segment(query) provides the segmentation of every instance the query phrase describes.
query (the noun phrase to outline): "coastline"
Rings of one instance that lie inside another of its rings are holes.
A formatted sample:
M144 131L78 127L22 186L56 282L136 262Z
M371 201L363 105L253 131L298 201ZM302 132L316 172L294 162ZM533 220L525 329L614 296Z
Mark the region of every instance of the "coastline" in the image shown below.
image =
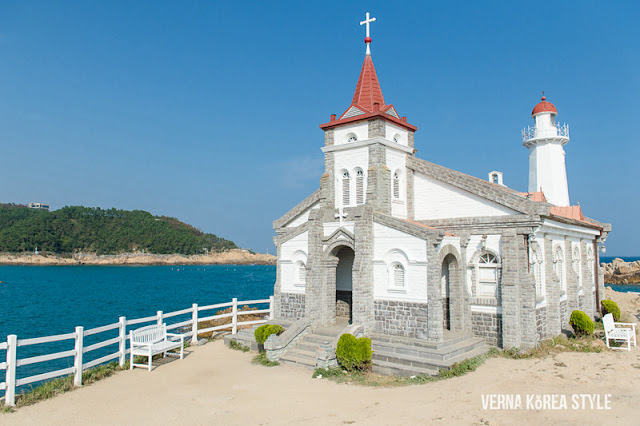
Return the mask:
M17 265L21 266L36 265L44 266L61 265L129 265L133 266L154 265L196 265L219 264L229 264L246 265L250 264L267 265L276 265L276 259L275 255L256 253L252 253L237 249L205 255L155 254L141 253L126 253L115 255L99 255L88 253L77 253L65 258L60 255L20 254L0 253L0 265Z

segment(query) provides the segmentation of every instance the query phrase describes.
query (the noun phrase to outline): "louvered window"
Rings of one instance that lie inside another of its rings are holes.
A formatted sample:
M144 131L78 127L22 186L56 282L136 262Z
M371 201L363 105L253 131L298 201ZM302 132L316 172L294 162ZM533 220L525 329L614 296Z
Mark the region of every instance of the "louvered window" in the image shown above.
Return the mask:
M342 178L342 205L347 207L350 203L350 177L348 172L344 172Z
M394 287L399 288L403 288L405 283L405 270L404 268L401 264L397 263L393 265L393 283Z
M395 199L399 199L400 197L400 178L399 173L396 172L394 175L393 182L393 198Z
M356 204L364 204L364 174L362 170L358 170L356 173Z
M298 282L301 283L305 283L306 279L306 265L302 262L300 261L296 263L298 271Z

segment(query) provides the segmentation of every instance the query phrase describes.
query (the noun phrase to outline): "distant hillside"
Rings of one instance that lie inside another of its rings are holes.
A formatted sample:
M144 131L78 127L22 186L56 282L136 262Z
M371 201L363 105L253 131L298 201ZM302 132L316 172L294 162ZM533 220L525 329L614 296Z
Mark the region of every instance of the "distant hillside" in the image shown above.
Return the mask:
M23 206L0 204L0 252L18 253L34 251L36 244L40 251L63 254L82 251L101 255L144 250L149 253L164 254L202 254L205 248L211 251L222 251L237 248L234 242L201 231L174 218L153 215L148 212L139 210L131 211L112 209L107 210L77 206L66 207L52 212L32 209Z

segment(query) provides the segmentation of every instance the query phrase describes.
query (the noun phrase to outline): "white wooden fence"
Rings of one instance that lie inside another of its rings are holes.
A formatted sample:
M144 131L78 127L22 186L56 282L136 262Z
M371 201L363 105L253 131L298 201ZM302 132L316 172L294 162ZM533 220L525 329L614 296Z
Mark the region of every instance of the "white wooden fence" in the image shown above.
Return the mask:
M0 370L5 370L5 381L0 383L0 389L5 391L5 405L15 406L16 387L56 377L73 374L75 386L82 386L82 372L107 361L118 359L120 366L125 364L126 356L130 351L126 344L129 337L126 328L130 326L150 322L164 323L166 319L180 315L193 314L189 320L167 325L167 331L183 327L191 327L191 331L184 333L185 337L231 328L231 333L236 335L238 326L242 326L265 323L267 319L247 321L239 321L240 316L245 315L268 314L272 319L273 305L273 295L269 299L238 301L235 297L231 302L202 306L194 304L189 308L177 311L166 313L159 311L155 315L143 318L131 319L120 317L119 322L86 330L82 326L76 327L75 332L43 337L23 339L18 339L16 335L8 335L6 342L0 343L0 350L6 350L6 362L0 363ZM16 377L16 367L63 358L74 356L74 366L18 379ZM18 359L18 348L33 345L68 340L75 339L74 349L53 353ZM83 354L118 343L118 351L85 363L83 359ZM83 345L84 337L101 333L115 329L119 330L118 336L95 343L88 346ZM197 326L202 322L221 319L231 317L231 323L202 329ZM222 309L232 307L232 312L223 314L201 317L199 312L217 309ZM238 311L238 306L261 304L269 304L269 309Z

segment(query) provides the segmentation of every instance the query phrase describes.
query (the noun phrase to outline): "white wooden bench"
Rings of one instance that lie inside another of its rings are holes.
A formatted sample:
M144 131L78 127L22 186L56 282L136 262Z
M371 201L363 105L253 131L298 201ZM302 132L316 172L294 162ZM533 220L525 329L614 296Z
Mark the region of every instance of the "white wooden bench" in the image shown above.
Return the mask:
M146 326L139 329L130 331L130 370L135 366L148 368L148 372L152 370L152 357L157 354L162 353L164 358L168 354L174 356L179 356L168 351L175 349L180 348L180 359L184 358L184 335L167 333L166 328L166 324L153 324L155 325ZM148 356L148 365L134 363L134 356ZM179 338L178 341L173 339Z
M603 323L607 347L611 349L624 349L615 347L611 348L609 344L609 340L616 341L622 341L627 342L627 350L630 351L631 345L632 340L635 348L636 344L636 336L635 323L626 323L614 322L611 312L603 317Z

